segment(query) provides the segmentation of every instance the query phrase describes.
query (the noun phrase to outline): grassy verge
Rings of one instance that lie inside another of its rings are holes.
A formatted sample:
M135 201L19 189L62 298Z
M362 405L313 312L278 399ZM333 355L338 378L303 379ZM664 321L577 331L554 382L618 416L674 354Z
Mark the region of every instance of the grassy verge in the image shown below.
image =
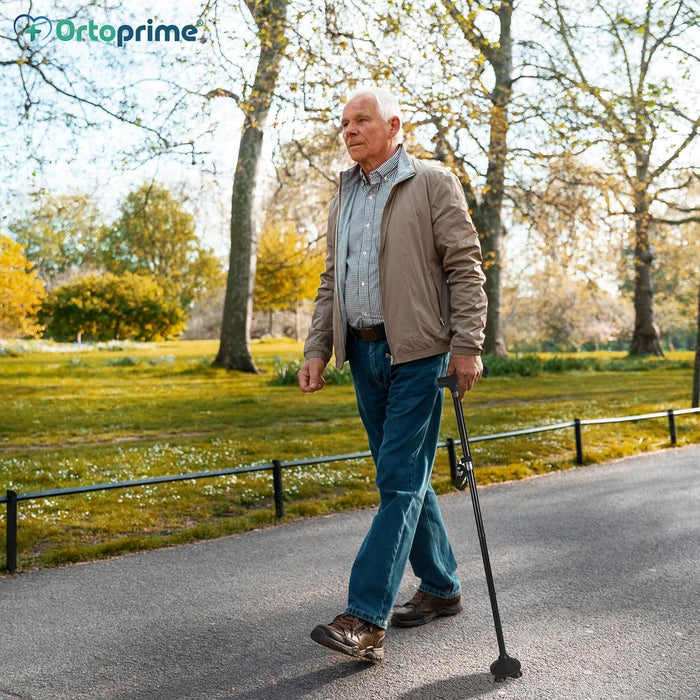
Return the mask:
M254 356L265 373L254 376L211 368L216 342L184 342L73 351L59 347L55 353L5 349L0 356L0 389L3 399L0 415L0 488L29 492L69 486L191 472L364 451L367 443L356 410L352 386L341 375L319 395L307 396L279 378L301 354L300 344L278 340L254 343ZM19 506L19 558L21 567L53 565L239 532L275 523L271 474L259 473L22 502ZM667 360L634 364L617 355L601 354L576 357L587 362L574 366L563 358L537 357L540 367L531 374L496 370L464 400L471 437L573 420L638 414L689 407L692 373L692 353L677 353ZM290 469L284 472L286 520L374 505L378 502L369 459ZM479 483L516 479L575 465L573 429L473 444ZM589 463L669 446L667 422L658 420L584 428L584 455ZM677 421L678 443L700 442L700 417L684 416ZM439 452L433 484L440 493L450 489L446 452ZM446 404L442 437L457 436L451 406ZM5 509L0 506L0 534L5 528Z

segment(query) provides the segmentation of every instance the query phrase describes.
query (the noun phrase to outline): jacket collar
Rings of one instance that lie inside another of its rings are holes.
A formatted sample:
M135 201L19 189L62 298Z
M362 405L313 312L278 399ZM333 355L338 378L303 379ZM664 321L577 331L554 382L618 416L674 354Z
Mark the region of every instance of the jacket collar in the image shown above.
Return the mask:
M415 175L416 171L412 158L406 152L402 145L400 146L401 152L398 165L397 177L395 183L395 184L403 181Z
M395 185L413 176L416 172L412 159L406 152L402 143L399 147L399 159L397 169L397 175ZM361 168L359 164L355 164L354 166L340 173L340 177L341 183L344 187L356 180L361 180Z

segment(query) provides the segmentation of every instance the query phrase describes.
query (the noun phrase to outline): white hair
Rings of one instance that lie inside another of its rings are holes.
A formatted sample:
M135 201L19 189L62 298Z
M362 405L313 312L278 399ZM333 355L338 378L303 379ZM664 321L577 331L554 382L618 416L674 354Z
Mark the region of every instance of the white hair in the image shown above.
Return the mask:
M348 95L346 102L356 97L364 95L369 95L373 96L377 104L377 108L379 115L387 122L396 116L399 120L402 127L403 120L399 103L397 98L388 89L372 86L360 87ZM402 128L400 127L397 137L401 140L403 136Z

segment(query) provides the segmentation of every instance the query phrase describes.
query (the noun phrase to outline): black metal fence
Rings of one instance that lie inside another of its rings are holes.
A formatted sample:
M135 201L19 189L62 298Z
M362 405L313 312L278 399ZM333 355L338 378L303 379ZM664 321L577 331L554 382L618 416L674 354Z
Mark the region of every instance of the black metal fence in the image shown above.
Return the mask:
M18 503L24 501L57 497L83 493L135 487L157 484L217 477L262 471L272 471L275 511L278 518L284 517L284 509L282 470L286 468L315 465L371 457L370 451L326 457L285 462L274 459L268 464L192 473L71 487L34 492L20 493L7 488L5 497L0 497L0 504L6 503L6 569L12 573L17 569L17 549ZM563 429L574 429L576 460L580 466L584 463L582 427L589 426L663 418L668 420L670 444L674 446L677 442L675 417L700 412L700 408L692 408L621 417L597 419L579 419L545 426L469 438L471 443L522 436ZM449 439L437 447L448 449L452 469L455 469L455 440Z

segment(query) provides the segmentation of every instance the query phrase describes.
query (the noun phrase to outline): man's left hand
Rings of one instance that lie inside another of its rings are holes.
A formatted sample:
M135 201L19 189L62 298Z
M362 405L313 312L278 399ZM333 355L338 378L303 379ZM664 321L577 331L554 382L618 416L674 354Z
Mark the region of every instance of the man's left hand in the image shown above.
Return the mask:
M456 374L458 379L458 392L459 400L462 400L466 392L474 387L483 374L483 364L480 356L476 356L452 354L447 369L447 375Z

